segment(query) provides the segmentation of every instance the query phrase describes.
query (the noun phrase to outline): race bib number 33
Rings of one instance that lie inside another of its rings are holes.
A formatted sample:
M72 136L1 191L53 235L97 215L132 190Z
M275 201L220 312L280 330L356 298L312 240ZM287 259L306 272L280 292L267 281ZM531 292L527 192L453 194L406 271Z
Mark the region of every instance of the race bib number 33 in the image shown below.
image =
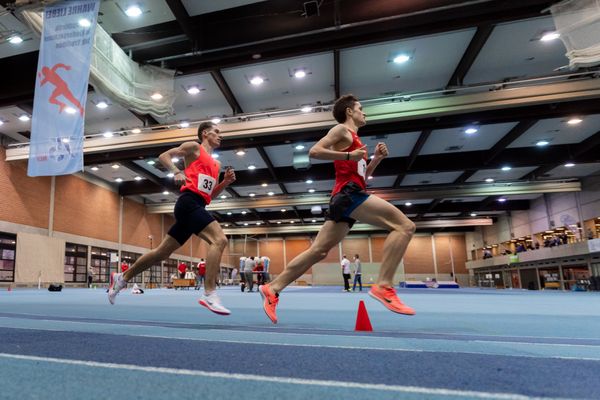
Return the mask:
M198 177L198 190L207 194L210 196L215 186L216 182L215 178L212 177L208 175L203 174L199 174Z
M365 178L366 174L367 166L366 160L362 159L361 160L357 162L357 166L358 170L357 171L360 176L364 178Z

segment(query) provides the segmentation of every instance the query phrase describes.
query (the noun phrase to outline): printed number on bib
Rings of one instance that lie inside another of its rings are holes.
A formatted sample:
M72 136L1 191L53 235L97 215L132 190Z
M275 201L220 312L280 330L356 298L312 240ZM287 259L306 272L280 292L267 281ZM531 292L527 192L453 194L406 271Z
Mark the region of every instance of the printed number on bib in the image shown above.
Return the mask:
M216 183L216 181L213 177L203 174L199 174L198 177L198 188L200 191L210 195L212 192Z
M363 159L361 159L361 160L357 162L357 166L358 170L357 171L360 176L364 178L366 177L367 164L365 160Z

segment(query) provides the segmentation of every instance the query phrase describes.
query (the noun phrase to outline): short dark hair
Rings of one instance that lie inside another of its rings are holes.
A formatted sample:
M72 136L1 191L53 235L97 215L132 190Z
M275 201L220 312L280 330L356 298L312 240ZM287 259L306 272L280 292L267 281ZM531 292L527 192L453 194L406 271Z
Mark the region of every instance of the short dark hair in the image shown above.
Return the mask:
M198 134L198 139L200 142L201 144L202 140L202 133L204 130L208 130L217 125L210 121L206 121L208 122L202 122L198 127L197 136Z
M337 122L342 123L346 122L346 108L353 108L355 104L359 100L352 94L348 94L342 96L336 100L334 104L332 113Z

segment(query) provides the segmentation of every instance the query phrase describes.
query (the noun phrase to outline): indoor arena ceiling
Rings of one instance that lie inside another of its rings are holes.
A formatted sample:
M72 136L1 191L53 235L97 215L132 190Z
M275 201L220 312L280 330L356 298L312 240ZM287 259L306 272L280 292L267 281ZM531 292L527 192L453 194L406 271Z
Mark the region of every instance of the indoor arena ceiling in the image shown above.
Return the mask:
M334 179L332 163L312 159L308 166L302 156L334 123L328 107L340 94L355 93L366 108L368 125L359 132L371 150L378 141L386 141L391 154L378 168L368 188L385 196L424 227L432 220L460 221L528 209L530 201L545 192L578 190L580 179L600 173L600 85L598 68L570 71L561 40L540 40L555 29L547 8L555 1L349 0L294 1L286 0L249 1L151 0L128 1L106 0L101 2L99 22L134 60L176 70L174 115L166 119L132 113L99 93L89 92L85 120L86 135L85 176L111 184L122 195L144 200L151 212L170 212L177 195L170 178L156 160L159 153L195 136L195 122L219 117L225 138L218 152L222 164L235 167L238 180L213 207L219 220L227 226L272 226L293 223L310 226L324 220L314 206L324 207ZM31 115L39 41L12 13L12 1L0 1L0 65L5 78L0 95L0 131L9 151L19 151L13 144L29 142L30 122L18 118ZM137 18L126 17L125 10L134 3L143 11ZM7 41L15 33L25 40L17 46ZM256 75L263 79L261 86L250 83ZM105 132L114 132L113 138L103 138ZM194 95L187 92L192 86L198 89ZM401 54L405 62L393 62Z

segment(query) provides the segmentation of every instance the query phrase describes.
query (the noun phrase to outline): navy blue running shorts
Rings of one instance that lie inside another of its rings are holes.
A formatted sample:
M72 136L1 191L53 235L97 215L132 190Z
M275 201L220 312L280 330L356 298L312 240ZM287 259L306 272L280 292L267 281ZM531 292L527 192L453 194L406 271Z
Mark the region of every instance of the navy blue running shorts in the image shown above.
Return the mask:
M206 203L203 197L195 193L188 191L184 191L179 197L174 208L175 224L169 229L168 234L176 240L179 244L183 245L193 234L197 234L216 219L206 210Z

